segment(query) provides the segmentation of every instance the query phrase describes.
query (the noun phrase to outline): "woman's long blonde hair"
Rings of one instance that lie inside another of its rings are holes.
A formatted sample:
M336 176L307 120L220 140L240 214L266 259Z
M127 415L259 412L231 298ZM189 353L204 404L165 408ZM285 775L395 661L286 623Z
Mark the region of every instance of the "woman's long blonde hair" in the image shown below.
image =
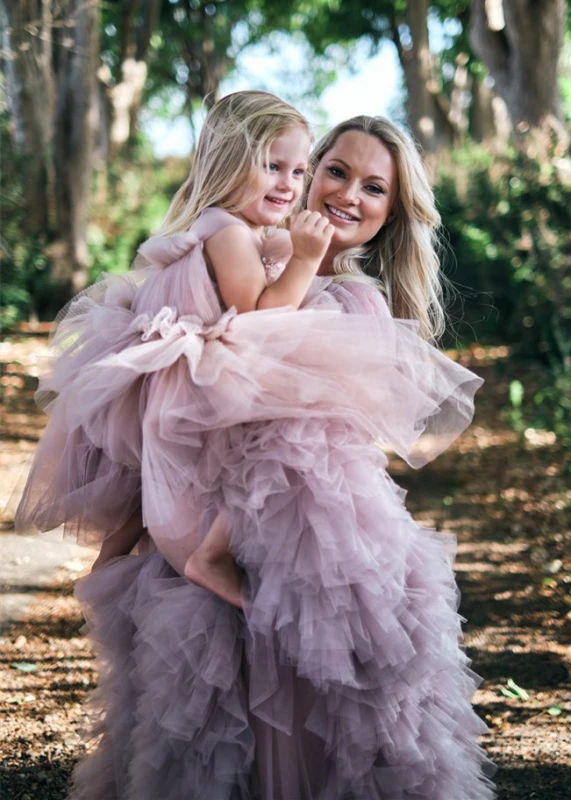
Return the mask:
M295 128L302 127L310 134L309 125L303 116L293 107L271 94L259 91L241 91L226 96L216 103L208 113L202 128L189 176L174 197L159 232L169 234L187 230L206 207L217 206L235 214L254 198L257 189L259 172L263 168L269 147L275 139Z
M437 339L444 332L445 320L442 299L442 284L439 259L436 250L440 217L436 209L434 197L422 160L412 140L385 117L355 116L334 127L315 147L310 158L309 173L312 177L320 161L344 132L358 131L377 138L387 147L393 156L398 178L396 195L389 219L373 239L359 247L353 248L340 254L335 258L333 266L337 281L354 280L377 284L385 294L392 313L395 317L420 321L420 334L429 339ZM307 201L309 185L304 196L304 205Z

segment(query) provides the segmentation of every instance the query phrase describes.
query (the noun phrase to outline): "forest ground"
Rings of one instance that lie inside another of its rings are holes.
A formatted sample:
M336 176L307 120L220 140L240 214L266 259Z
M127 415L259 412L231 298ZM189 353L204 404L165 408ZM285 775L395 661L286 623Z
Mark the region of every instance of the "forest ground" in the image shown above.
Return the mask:
M441 457L418 473L391 461L392 476L408 490L408 507L421 524L453 532L458 537L457 576L462 595L461 612L467 618L466 643L474 670L485 678L475 697L476 709L490 727L483 744L498 767L499 800L560 800L571 795L571 667L568 648L571 623L569 536L571 509L569 474L564 474L565 451L550 434L529 430L522 437L513 432L500 408L505 407L509 381L523 376L505 348L472 348L461 355L462 361L487 379L478 399L476 419L470 430ZM40 542L22 538L21 553L14 551L9 508L4 514L0 539L6 543L2 594L13 599L0 636L0 717L3 745L0 797L4 800L63 800L75 760L85 751L80 732L85 720L82 704L95 686L96 670L92 648L81 635L82 616L73 596L73 581L89 568L91 552L79 551L71 558L63 549L58 569L44 567L49 580L10 583L11 567L34 566L29 575L41 575L46 553ZM33 451L45 419L34 407L32 396L47 341L43 336L9 337L0 347L3 376L0 380L2 455L2 495L5 502Z

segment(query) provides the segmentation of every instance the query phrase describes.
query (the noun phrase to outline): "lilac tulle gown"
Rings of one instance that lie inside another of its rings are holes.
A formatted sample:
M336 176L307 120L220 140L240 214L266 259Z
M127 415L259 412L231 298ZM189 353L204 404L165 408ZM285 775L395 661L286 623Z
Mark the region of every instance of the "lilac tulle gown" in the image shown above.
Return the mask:
M477 742L485 727L470 706L477 680L459 643L458 595L452 571L454 537L420 528L405 510L402 493L387 475L383 444L417 467L440 453L469 423L479 379L420 339L415 323L392 319L381 294L371 285L316 277L302 309L278 309L241 314L225 309L204 262L203 240L237 219L218 209L206 209L187 233L152 238L141 247L138 267L125 277L110 276L81 295L67 308L54 338L55 360L38 393L50 416L18 513L18 527L49 529L62 524L82 542L97 543L116 532L141 505L149 540L139 553L116 558L79 582L76 590L101 659L96 748L75 771L73 800L484 800L494 797L488 761ZM181 577L185 562L221 509L228 513L232 553L246 573L248 603L243 613ZM270 251L285 237L275 236L263 251L271 278L280 256Z

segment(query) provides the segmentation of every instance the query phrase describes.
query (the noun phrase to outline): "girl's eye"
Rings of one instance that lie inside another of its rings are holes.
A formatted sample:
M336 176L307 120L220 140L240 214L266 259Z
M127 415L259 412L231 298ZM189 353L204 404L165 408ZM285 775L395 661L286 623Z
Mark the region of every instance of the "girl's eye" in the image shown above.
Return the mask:
M330 166L332 167L328 167L328 171L333 177L342 178L344 177L344 173L343 170L338 167Z
M305 169L299 168L294 170L294 175L297 176L303 176L305 173Z
M279 169L279 165L274 163L270 163L269 166L269 171L278 171Z

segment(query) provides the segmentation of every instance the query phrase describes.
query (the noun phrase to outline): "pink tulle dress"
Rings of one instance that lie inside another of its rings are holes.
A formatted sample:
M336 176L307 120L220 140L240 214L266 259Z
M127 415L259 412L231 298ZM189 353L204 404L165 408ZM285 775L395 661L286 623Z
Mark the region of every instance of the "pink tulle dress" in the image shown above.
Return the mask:
M421 339L413 322L392 319L381 294L371 285L316 277L301 310L285 308L240 314L224 307L203 257L203 242L225 225L242 224L223 210L206 209L188 232L151 238L140 249L139 265L127 277L110 276L76 298L65 311L54 338L55 358L38 391L49 418L18 513L18 527L50 529L62 524L82 542L96 543L111 535L141 506L149 540L139 553L116 558L77 583L77 592L102 663L97 702L99 743L74 773L73 800L485 800L494 796L490 764L477 742L485 727L469 703L477 680L459 643L458 594L453 575L454 537L420 528L405 510L402 493L386 473L385 445L417 467L439 454L470 422L479 379ZM228 513L232 554L246 572L248 603L243 613L181 577L184 563L221 509ZM270 281L278 275L288 236L277 234L261 249Z

